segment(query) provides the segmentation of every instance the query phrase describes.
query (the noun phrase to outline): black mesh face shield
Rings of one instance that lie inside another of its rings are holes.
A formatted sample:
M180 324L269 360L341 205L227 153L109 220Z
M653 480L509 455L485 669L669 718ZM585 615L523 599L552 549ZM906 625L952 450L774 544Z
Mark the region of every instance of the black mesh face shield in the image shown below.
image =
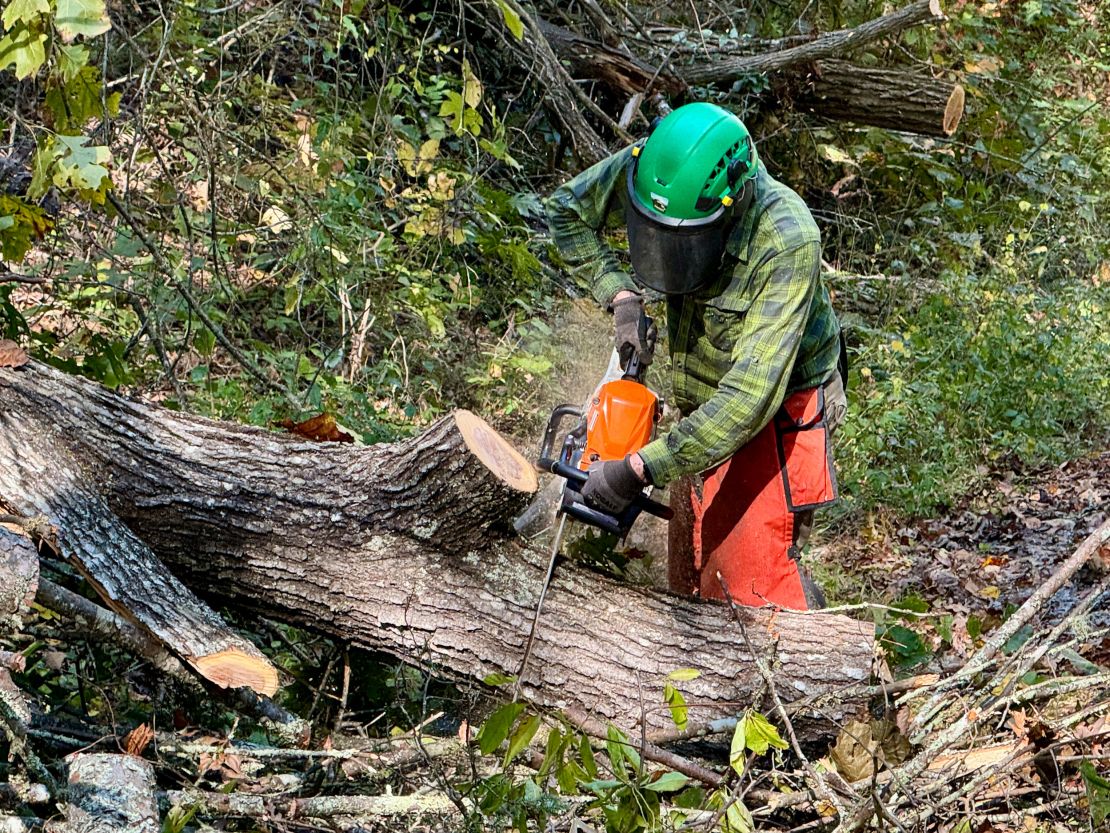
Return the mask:
M626 223L628 232L630 256L636 279L647 287L668 295L688 294L704 288L718 276L732 218L740 215L750 202L752 189L749 183L738 202L739 214L719 202L717 211L706 218L680 219L667 217L643 206L637 197L633 185L634 165L628 165Z

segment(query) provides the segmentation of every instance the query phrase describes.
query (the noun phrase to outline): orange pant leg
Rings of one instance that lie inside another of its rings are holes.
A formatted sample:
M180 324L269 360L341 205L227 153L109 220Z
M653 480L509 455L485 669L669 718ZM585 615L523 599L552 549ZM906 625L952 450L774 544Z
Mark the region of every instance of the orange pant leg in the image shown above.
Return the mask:
M770 603L794 609L807 609L807 604L797 564L790 556L794 530L794 517L787 503L773 421L727 461L705 475L701 500L693 496L695 561L700 569L700 596L714 598L725 598L716 573L721 574L734 601L742 605L758 606Z

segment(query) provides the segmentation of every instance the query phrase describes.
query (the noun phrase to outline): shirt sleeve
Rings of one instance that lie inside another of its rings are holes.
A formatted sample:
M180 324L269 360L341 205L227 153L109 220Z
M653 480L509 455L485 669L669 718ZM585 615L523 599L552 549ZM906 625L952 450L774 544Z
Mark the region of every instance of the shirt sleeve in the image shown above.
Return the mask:
M587 169L554 191L545 204L552 240L572 275L587 282L596 300L605 307L620 290L640 291L615 253L601 238L601 229L605 222L618 187L622 184L631 154L630 148L617 153Z
M799 348L818 283L821 245L816 240L773 255L755 271L754 280L763 282L746 314L739 314L730 334L733 338L732 368L721 378L716 393L698 408L674 425L665 435L648 444L639 452L654 485L662 486L682 475L701 472L727 459L750 440L770 421L786 396L790 376Z

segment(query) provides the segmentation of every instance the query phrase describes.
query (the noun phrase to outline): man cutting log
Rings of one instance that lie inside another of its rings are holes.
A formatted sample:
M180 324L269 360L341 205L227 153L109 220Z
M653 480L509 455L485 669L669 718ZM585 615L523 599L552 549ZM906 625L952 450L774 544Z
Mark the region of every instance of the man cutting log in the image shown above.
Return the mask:
M655 334L642 327L645 290L665 296L674 401L682 417L664 434L626 458L594 464L581 494L588 504L613 514L622 511L647 484L670 487L676 515L669 530L669 580L673 590L722 598L719 571L737 603L806 609L824 602L798 560L811 530L814 510L837 500L837 489L829 438L846 411L841 330L820 276L820 234L808 208L795 192L769 175L743 122L732 113L713 104L693 102L654 122L647 138L597 163L555 191L546 205L554 242L573 272L589 281L597 301L613 314L616 346L623 359L635 354L644 365L652 361ZM622 211L628 234L631 273L602 238L601 231L612 210Z

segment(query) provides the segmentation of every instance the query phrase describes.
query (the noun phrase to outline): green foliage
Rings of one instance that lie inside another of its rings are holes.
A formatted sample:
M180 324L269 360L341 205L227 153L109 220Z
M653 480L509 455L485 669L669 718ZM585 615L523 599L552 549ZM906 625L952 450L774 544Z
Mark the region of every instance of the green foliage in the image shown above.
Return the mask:
M962 494L983 474L1000 467L1062 461L1106 435L1110 390L1104 362L1110 348L1110 284L1096 287L1088 281L1061 281L1042 286L1023 277L1003 259L984 276L946 272L915 309L882 328L859 326L866 345L857 355L851 382L853 414L846 424L838 448L849 496L865 504L888 503L925 515Z
M0 16L0 79L10 67L20 82L44 74L45 102L52 119L37 126L35 139L39 147L34 159L34 176L26 198L13 194L0 195L0 252L6 259L19 262L52 225L36 203L52 185L90 202L101 203L112 182L106 165L112 160L108 146L90 144L89 136L82 134L88 123L118 113L119 94L104 95L100 69L89 63L90 51L85 45L73 43L77 38L90 39L106 33L111 26L103 0L12 0Z

